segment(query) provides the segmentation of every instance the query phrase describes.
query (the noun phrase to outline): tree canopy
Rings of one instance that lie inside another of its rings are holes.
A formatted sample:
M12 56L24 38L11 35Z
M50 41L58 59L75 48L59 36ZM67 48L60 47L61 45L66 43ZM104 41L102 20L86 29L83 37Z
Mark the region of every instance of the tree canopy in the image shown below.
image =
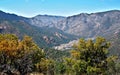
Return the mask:
M44 57L44 52L36 45L38 44L35 44L31 37L27 36L23 36L25 37L21 40L19 39L18 38L16 35L12 34L0 34L0 71L7 73L8 75L12 73L14 71L19 71L21 75L25 75L27 73L32 71L32 68L34 68L34 65L38 62L36 61L40 61L42 57L43 59Z
M33 41L31 37L27 36L24 36L23 39L19 39L16 35L12 34L0 34L0 73L1 71L0 75L5 74L10 75L14 75L14 73L17 75L26 75L27 73L36 72L43 73L41 74L48 75L57 75L59 74L64 75L62 74L69 75L112 75L110 74L115 75L113 74L119 75L120 71L119 72L120 66L120 61L118 60L118 56L113 56L115 55L110 56L109 54L109 50L110 44L105 38L99 37L98 37L94 40L89 39L89 40L82 39L81 38L77 44L74 44L72 50L70 50L70 57L67 52L66 54L67 54L66 56L62 56L61 52L54 51L50 49L47 48L47 53L44 52L43 49L39 48L39 46ZM54 55L61 54L57 57L59 57L59 60L54 57L52 57L53 53ZM52 55L48 56L45 56L50 53L50 51ZM65 55L65 53L62 54Z
M90 75L102 75L100 74L104 75L108 73L106 71L110 68L108 67L110 60L108 54L108 50L110 46L110 43L105 40L105 39L101 37L97 37L96 40L94 40L88 39L90 40L80 39L77 45L76 43L73 47L73 50L71 52L71 57L68 57L63 60L65 60L65 64L67 68L65 69L67 69L67 73L70 74L72 73L74 75L81 75L83 74L87 75L85 74ZM109 62L108 60L109 58Z

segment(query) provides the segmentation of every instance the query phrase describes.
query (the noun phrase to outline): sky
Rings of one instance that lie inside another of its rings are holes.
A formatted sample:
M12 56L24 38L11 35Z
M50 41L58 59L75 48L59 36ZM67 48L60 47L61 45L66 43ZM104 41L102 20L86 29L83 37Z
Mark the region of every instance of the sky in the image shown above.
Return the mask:
M92 13L105 11L112 10L120 10L120 0L0 0L0 10L5 11L3 12L18 14L16 15L27 17L32 17L36 15L50 15L65 16L70 16L82 13Z

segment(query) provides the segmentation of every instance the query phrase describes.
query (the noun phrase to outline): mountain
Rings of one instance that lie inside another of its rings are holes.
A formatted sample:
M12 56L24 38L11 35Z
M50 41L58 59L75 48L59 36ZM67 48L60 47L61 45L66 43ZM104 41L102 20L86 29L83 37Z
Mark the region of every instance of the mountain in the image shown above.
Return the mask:
M113 34L111 36L110 34L107 36L104 37L106 38L111 42L110 53L117 55L116 54L119 56L120 56L120 29L118 30Z
M88 38L93 38L97 36L106 36L107 34L111 34L112 32L112 34L118 30L120 29L120 11L118 10L110 10L112 11L101 12L88 14L86 13L82 13L77 15L66 17L57 16L41 15L36 16L32 18L28 21L29 23L35 26L41 27L45 27L49 28L53 27L63 31L63 32L74 35L81 37Z
M102 36L112 43L111 50L115 49L116 50L110 52L116 53L119 52L120 46L119 47L120 43L119 42L120 36L117 36L115 35L119 35L120 29L120 11L118 10L112 10L110 11L100 12L88 14L86 13L82 13L80 14L67 17L58 16L44 15L38 15L34 17L30 18L28 18L20 16L13 14L6 13L2 11L0 11L0 32L3 33L13 33L19 36L20 39L23 35L28 35L32 37L35 41L38 44L43 47L53 47L53 46L61 48L61 47L65 48L66 47L70 48L70 47L77 39L82 37L83 38L87 39L89 38L93 38L93 39L98 36ZM71 43L68 43L69 42Z
M111 44L110 53L119 55L120 53L120 26L120 11L118 10L110 10L112 11L101 12L88 14L86 13L81 13L81 14L68 17L63 20L59 22L58 23L56 27L56 28L60 29L65 32L71 34L76 35L80 37L82 37L86 39L91 38L93 39L98 36L102 36L106 38L107 40L111 42ZM78 41L76 40L72 41L69 41L71 42L64 44L59 45L61 46L55 46L56 49L70 49L68 48L72 47L73 43L75 43Z
M22 20L26 21L27 19L27 18L20 16L19 16L15 14L6 13L0 10L0 18L3 19L11 20L16 21Z
M45 27L38 27L34 26L28 22L32 19L31 18L27 18L20 16L16 16L18 15L6 13L2 11L0 11L0 33L8 33L17 34L15 35L19 36L20 39L25 35L31 36L36 43L41 47L51 47L56 45L60 45L60 44L69 42L71 40L75 39L76 37L72 35L65 33L61 30L57 29L53 27L49 28ZM69 38L70 37L72 38Z
M45 15L38 15L29 19L29 23L36 26L41 27L48 27L46 28L50 27L48 28L55 27L55 24L56 26L58 22L65 19L66 18L61 16L57 16Z
M104 35L109 34L113 33L112 34L118 30L120 29L120 11L118 10L111 10L113 11L109 11L96 13L86 14L88 13L82 13L78 15L68 17L64 20L59 22L57 26L57 28L62 30L67 33L68 33L82 37L88 38L92 38L98 36L106 36Z

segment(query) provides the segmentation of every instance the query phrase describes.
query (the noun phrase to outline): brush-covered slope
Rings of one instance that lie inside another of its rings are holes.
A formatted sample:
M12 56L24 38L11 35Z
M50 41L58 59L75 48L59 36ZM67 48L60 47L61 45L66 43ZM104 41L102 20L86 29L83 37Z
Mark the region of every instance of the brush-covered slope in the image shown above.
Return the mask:
M16 14L11 14L0 11L0 32L3 33L12 33L18 35L19 37L20 38L25 35L31 36L33 39L39 46L44 47L50 47L61 44L62 43L69 42L69 41L74 39L77 38L73 36L63 32L63 31L60 30L53 27L52 28L42 27L37 27L32 25L28 23L29 18L27 18L15 15Z

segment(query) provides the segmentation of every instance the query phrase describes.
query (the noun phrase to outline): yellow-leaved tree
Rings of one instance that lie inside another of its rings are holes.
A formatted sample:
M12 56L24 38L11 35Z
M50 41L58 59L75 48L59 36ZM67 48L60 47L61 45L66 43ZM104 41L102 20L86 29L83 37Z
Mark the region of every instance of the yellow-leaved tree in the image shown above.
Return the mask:
M11 75L14 71L18 71L21 75L24 75L29 72L32 72L32 70L34 67L36 63L41 61L41 58L44 58L44 51L43 53L42 49L39 48L32 39L32 38L28 36L24 36L24 38L22 40L18 39L18 37L16 35L12 34L0 34L0 72L4 72L9 75Z

